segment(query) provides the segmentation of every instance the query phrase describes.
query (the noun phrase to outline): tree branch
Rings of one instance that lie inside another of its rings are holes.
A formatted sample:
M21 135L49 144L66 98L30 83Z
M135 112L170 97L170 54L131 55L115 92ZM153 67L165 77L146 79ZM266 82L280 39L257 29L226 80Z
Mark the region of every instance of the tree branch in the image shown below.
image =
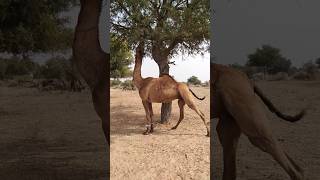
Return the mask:
M131 16L131 14L127 8L126 8L122 2L124 1L117 1L115 2L119 2L118 3L122 10L124 10L128 16Z
M117 26L115 27L125 29L127 30L130 30L130 27L128 27L118 24L111 22L112 27L113 26Z

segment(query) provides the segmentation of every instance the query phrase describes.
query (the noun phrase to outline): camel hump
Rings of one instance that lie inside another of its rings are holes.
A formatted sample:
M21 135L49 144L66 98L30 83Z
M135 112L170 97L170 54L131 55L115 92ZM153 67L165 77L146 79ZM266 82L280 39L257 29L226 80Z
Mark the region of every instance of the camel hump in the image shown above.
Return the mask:
M176 82L176 80L170 75L166 73L161 74L159 77L168 77L174 81Z

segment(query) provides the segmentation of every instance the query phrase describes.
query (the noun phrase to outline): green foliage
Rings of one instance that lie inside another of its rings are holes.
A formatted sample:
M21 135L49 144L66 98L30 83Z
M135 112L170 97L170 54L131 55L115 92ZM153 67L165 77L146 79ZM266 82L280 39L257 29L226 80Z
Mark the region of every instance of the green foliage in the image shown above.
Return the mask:
M39 65L29 59L24 59L22 60L18 58L14 57L13 57L9 59L0 59L0 79L14 78L12 77L17 76L25 75L34 76L34 75L39 67Z
M70 72L71 70L71 65L70 61L62 57L54 57L50 59L41 67L40 76L41 78L50 79L66 79L67 77L67 72Z
M110 83L111 88L112 87L121 85L122 82L120 80L114 79L116 80L111 80Z
M193 76L191 76L187 81L188 84L199 85L201 84L201 81L197 78L199 77Z
M52 50L58 50L70 47L72 40L72 30L63 26L67 22L67 18L61 17L60 12L68 10L77 0L57 0L53 1L43 0L1 0L0 5L0 52L6 52L18 55L22 55L24 58L29 56L30 53L35 52L46 52Z
M248 60L246 65L249 66L254 66L265 67L268 73L275 74L273 73L282 72L288 72L290 68L291 64L291 61L282 56L280 52L280 49L267 45L263 45L262 48L257 48L255 52L251 54L248 55Z
M203 0L181 1L182 0L162 1L136 0L122 0L111 2L111 17L112 29L111 31L117 34L127 41L130 47L134 48L139 42L144 41L146 46L146 53L151 54L156 61L161 58L167 60L167 57L174 55L179 51L184 51L190 54L202 52L208 48L203 45L203 41L208 43L209 37L209 26L210 22L209 13L209 1Z
M133 62L133 58L130 49L127 42L118 37L114 34L111 34L111 47L110 51L112 52L111 54L110 67L110 76L113 78L120 78L132 76L132 72L129 67Z
M125 90L135 90L136 88L132 80L127 80L122 83L121 84L122 89Z

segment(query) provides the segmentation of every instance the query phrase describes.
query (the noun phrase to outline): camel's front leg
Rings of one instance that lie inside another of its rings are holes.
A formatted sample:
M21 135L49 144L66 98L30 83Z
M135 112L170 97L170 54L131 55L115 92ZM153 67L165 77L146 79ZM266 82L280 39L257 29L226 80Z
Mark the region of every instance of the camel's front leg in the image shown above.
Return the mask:
M150 114L151 122L151 126L150 133L152 133L154 129L153 118L153 112L152 103L149 103L148 101L148 106Z
M94 107L97 113L101 119L102 121L102 127L104 132L105 138L109 146L110 144L110 123L108 117L108 113L109 109L107 101L108 95L108 88L106 84L105 83L101 83L103 84L97 86L93 89L92 96Z
M221 144L223 148L223 157L224 165L223 176L223 180L235 180L236 178L236 150L239 138L241 133L240 129L232 117L228 115L224 115L223 117L220 117L219 122L216 129L217 129L218 136Z
M145 111L146 115L147 123L146 128L147 128L145 132L142 134L147 135L150 133L151 133L151 129L153 128L152 125L153 127L152 123L152 119L151 116L150 107L149 103L146 101L142 101Z

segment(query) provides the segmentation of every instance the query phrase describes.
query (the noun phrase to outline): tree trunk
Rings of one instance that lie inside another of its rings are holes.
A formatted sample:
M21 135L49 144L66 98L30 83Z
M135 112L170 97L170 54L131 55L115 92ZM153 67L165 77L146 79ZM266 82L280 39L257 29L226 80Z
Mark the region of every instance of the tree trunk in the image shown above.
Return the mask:
M172 102L168 103L162 103L161 110L161 117L160 121L162 124L170 122L169 121L169 119L171 115L172 106ZM162 74L169 74L169 66L167 60L164 60L160 61L156 61L161 63L158 63L159 69L159 77Z

